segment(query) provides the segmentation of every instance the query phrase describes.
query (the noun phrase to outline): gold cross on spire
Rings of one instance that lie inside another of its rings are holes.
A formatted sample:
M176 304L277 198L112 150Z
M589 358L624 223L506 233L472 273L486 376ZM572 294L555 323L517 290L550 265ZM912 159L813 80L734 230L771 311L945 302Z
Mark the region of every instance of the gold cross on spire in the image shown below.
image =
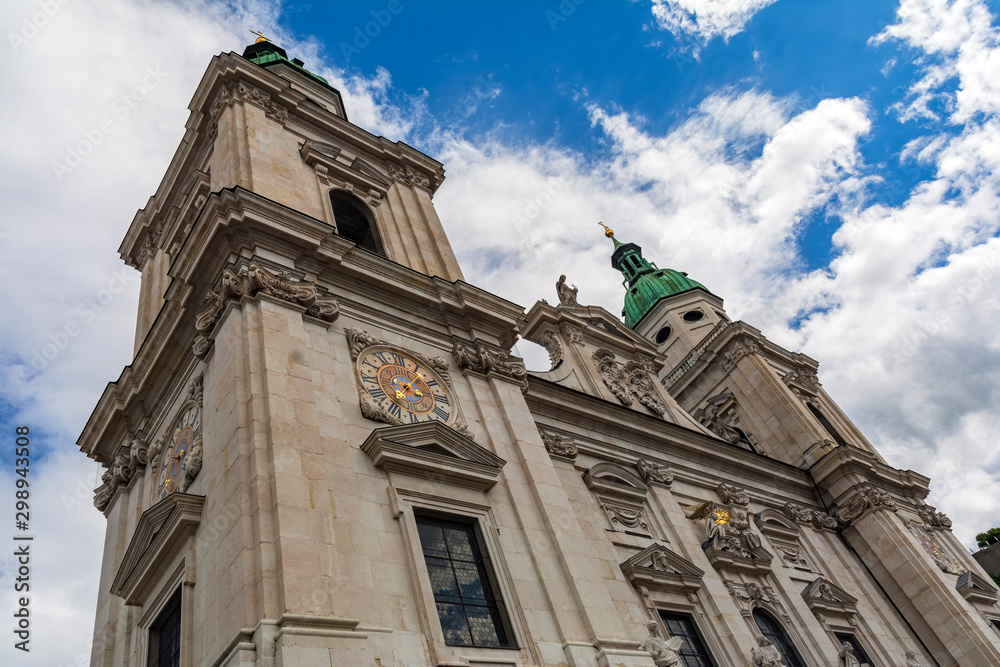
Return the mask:
M260 32L254 30L250 30L251 33L258 35L258 37L255 42L256 43L266 42L270 40Z
M597 223L605 229L605 236L609 238L613 237L614 233L613 230L606 225L601 221Z

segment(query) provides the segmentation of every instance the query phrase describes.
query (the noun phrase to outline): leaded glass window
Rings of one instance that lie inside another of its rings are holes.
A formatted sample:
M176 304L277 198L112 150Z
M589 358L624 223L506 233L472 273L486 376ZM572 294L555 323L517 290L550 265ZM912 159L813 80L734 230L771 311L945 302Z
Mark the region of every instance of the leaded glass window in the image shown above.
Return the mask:
M854 635L845 633L835 633L838 643L838 653L844 642L849 643L853 648L853 655L862 665L867 664L875 667L874 663L870 660L857 639Z
M681 667L715 667L716 663L712 660L690 615L660 612L660 616L669 636L683 639L684 643L678 653Z
M181 626L180 611L181 593L179 589L173 596L150 627L149 636L148 667L180 667L180 630Z
M753 611L753 617L760 631L778 650L782 657L782 664L786 667L804 667L790 640L781 626L770 614L758 609Z
M416 519L421 544L446 645L497 648L516 648L502 603L495 591L492 568L482 547L474 524L418 515Z

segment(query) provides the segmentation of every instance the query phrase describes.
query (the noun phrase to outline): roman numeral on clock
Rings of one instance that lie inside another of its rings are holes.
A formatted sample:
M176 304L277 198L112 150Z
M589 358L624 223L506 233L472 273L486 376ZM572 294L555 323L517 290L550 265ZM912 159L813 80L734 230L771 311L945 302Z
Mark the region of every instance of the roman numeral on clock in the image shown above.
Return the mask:
M433 412L436 417L441 420L447 420L449 414L444 408L440 406L436 406Z

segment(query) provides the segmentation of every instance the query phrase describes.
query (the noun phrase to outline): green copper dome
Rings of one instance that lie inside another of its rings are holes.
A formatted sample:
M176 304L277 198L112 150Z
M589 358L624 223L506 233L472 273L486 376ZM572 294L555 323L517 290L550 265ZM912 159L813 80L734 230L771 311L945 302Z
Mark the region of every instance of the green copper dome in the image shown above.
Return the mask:
M642 257L641 248L633 243L621 243L610 234L606 233L612 240L615 246L612 256L612 266L624 275L623 285L628 289L625 296L623 314L627 326L634 328L655 306L662 299L695 289L700 289L709 292L703 285L687 277L688 274L671 269L660 269Z
M242 56L260 66L267 68L278 63L283 63L307 76L327 88L336 92L336 89L332 88L326 79L304 68L304 63L298 59L289 59L284 49L268 41L258 40L255 44L247 46Z

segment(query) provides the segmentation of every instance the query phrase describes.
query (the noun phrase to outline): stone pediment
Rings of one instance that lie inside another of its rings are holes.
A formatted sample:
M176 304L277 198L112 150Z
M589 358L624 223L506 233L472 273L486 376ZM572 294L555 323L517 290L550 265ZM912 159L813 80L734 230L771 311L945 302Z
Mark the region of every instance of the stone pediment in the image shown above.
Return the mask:
M323 182L332 185L350 184L362 198L375 194L376 200L382 198L393 183L390 179L369 163L357 157L350 165L340 162L341 148L329 143L306 140L299 151L304 162L312 168Z
M972 571L967 571L958 577L956 584L956 589L968 600L972 602L979 602L991 605L997 603L997 588L991 581Z
M432 421L378 429L372 432L361 446L362 451L371 458L376 467L413 476L486 491L495 485L505 461L443 423Z
M138 605L143 604L164 568L174 557L186 547L187 538L193 536L200 522L205 497L174 492L142 514L111 587L111 593L124 599L126 605Z
M613 463L603 462L594 465L583 474L583 480L588 488L600 494L640 501L645 498L649 487L635 472L624 467Z
M663 545L653 544L619 565L628 580L635 584L644 586L649 589L656 589L685 594L693 593L700 589L704 571Z
M819 577L807 586L802 592L802 596L814 614L820 614L848 619L856 614L857 608L857 599L850 595L840 587L823 577Z

